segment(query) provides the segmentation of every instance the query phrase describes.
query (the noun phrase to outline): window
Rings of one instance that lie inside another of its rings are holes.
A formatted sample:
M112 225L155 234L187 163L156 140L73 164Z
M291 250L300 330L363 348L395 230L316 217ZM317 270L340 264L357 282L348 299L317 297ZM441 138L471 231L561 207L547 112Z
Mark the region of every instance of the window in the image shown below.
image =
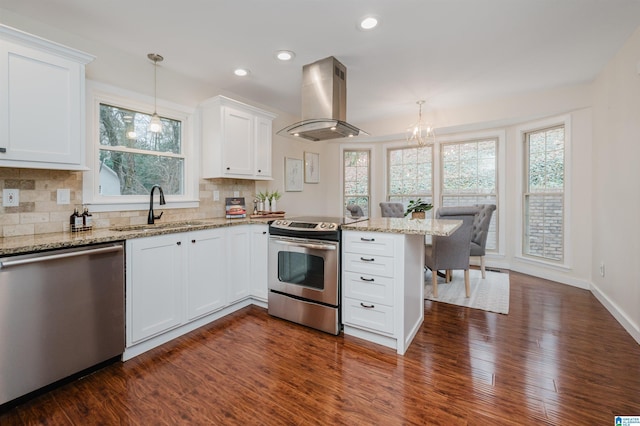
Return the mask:
M193 137L192 120L194 109L173 104L167 108L162 102L158 104L158 112L161 117L162 131L155 134L148 129L154 105L148 103L147 98L139 94L96 82L87 82L87 93L91 99L88 116L91 138L86 150L88 171L83 178L83 203L91 205L91 210L98 212L147 210L149 205L149 194L153 185L161 185L168 204L162 208L197 208L199 204L197 175L198 170L192 157Z
M523 221L524 225L523 254L530 256L558 262L564 261L564 198L565 176L565 127L563 125L525 133L525 177L523 198L524 214Z
M370 150L343 150L344 180L343 184L344 192L343 197L345 210L344 212L347 216L349 212L346 208L347 205L354 204L361 207L366 216L370 216L370 211L369 207L370 203Z
M107 104L100 103L99 157L98 192L100 196L148 195L153 185L160 185L166 195L184 195L185 156L182 147L182 123L177 120L161 118L162 132L154 133L148 130L151 116L148 114Z
M441 148L442 164L441 195L441 206L450 206L484 204L497 204L497 138L468 141L443 144ZM497 250L497 237L498 209L493 214L487 239L487 250Z
M423 146L421 147L412 147L392 148L388 149L388 183L387 194L388 201L402 202L406 206L410 200L420 198L432 204L433 197L432 168L433 146Z

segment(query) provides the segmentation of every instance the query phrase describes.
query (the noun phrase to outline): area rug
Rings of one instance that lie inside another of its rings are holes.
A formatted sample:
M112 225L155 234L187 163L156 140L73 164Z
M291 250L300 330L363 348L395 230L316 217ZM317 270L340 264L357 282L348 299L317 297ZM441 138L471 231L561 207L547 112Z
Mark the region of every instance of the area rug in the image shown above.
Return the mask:
M486 271L486 278L482 279L481 270L470 269L470 286L471 294L469 298L465 297L464 275L463 271L453 271L453 280L449 283L445 283L443 278L438 277L438 298L433 297L433 287L431 281L431 271L425 272L425 290L424 295L425 299L433 301L446 303L503 314L508 314L509 308L509 274L507 273Z

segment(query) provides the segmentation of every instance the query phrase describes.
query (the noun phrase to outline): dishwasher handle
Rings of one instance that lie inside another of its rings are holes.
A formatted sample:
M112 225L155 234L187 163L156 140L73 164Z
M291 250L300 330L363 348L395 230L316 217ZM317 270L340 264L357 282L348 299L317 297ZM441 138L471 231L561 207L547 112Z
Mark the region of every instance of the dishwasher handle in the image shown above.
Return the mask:
M9 267L41 262L62 259L87 255L99 254L122 251L124 247L121 245L115 245L113 246L93 249L81 250L66 253L51 255L45 255L36 257L14 260L9 260L0 262L0 269L8 268Z

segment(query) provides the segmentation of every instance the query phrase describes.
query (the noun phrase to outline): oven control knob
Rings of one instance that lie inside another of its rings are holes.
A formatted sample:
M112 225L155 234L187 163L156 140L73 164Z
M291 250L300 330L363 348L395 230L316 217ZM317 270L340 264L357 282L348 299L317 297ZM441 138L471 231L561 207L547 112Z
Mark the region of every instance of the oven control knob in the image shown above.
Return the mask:
M320 226L320 228L326 228L327 226L327 224L325 223L321 223Z

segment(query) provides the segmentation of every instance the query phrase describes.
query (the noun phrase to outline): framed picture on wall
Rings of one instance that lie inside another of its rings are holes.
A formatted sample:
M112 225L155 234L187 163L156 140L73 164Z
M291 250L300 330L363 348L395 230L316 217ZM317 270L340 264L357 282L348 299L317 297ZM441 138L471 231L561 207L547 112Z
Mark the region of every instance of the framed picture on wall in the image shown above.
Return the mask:
M299 159L285 157L285 191L290 192L303 191L303 161Z
M319 183L319 154L310 152L304 152L304 183Z

